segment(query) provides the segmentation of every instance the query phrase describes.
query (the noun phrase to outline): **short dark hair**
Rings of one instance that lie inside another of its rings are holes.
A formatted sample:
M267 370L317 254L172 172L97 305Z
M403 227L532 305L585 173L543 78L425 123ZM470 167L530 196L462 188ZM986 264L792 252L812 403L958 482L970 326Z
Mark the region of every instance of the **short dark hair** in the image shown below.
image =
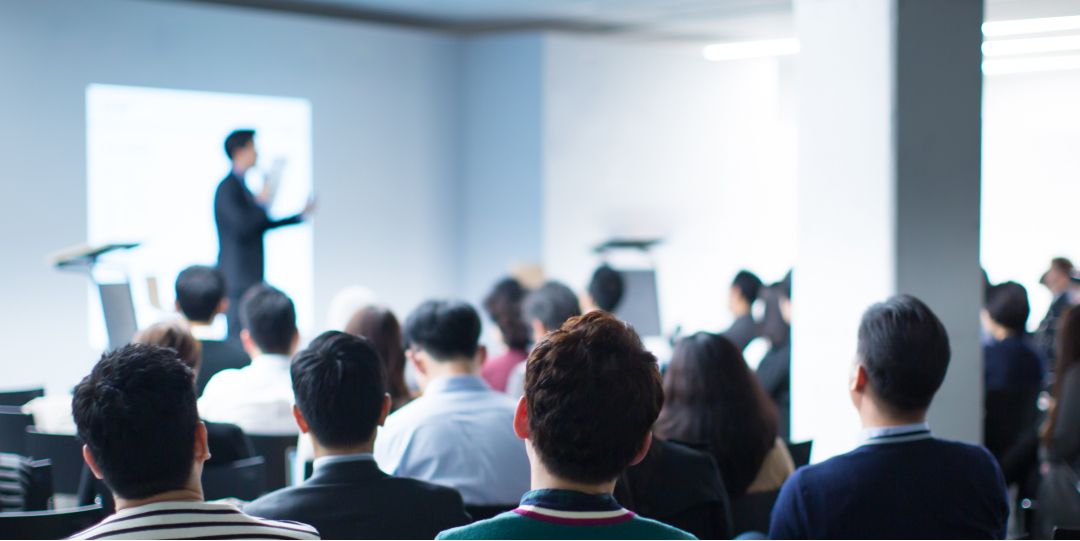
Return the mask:
M212 318L226 291L226 284L224 276L218 269L205 266L196 265L187 268L178 275L175 286L177 302L183 314L189 321L204 322L208 321Z
M281 354L288 354L296 333L296 317L294 303L282 292L265 284L259 284L249 289L243 296L241 300L240 315L242 327L247 329L256 345L262 353Z
M1027 323L1030 313L1030 307L1026 290L1022 285L1011 281L992 286L986 292L985 308L992 320L1007 329L1017 332L1025 333Z
M523 306L523 314L527 322L538 320L549 331L557 329L566 321L573 317L581 315L580 305L576 296L568 287L558 282L550 281L531 293L526 297Z
M105 354L74 390L72 409L79 439L87 445L94 461L102 473L106 484L115 495L127 499L139 499L183 488L188 483L194 461L195 430L199 422L194 383L195 373L177 357L176 351L154 345L131 344Z
M896 295L884 302L873 305L863 314L858 333L858 356L868 375L871 388L884 403L901 413L927 409L945 377L951 356L948 334L942 323L923 302L909 295Z
M496 284L494 288L483 301L483 306L497 325L508 348L522 350L526 348L530 340L530 335L528 327L522 317L522 304L527 294L523 286L514 278L505 278Z
M1062 257L1056 257L1051 260L1051 266L1055 268L1066 275L1070 275L1073 268L1073 264L1070 259Z
M481 323L478 313L471 305L463 301L441 300L431 300L422 304L411 313L406 320L404 332L406 340L411 346L416 346L426 351L439 361L475 356L478 349L481 330Z
M255 130L245 129L232 131L226 139L224 144L225 152L230 159L233 159L236 151L241 148L249 144L253 139L255 134Z
M384 368L377 352L371 342L365 338L337 331L327 331L311 342L308 348L297 354L291 364L291 374L296 403L316 440L326 447L342 447L364 443L371 439L376 429L386 393L386 381Z
M662 382L656 358L646 350L635 330L606 312L595 311L572 319L543 338L528 357L524 386L531 442L545 467L556 476L575 482L593 484L611 481L620 475L642 449L644 441L661 410L663 402Z
M594 272L587 290L599 309L609 312L613 312L621 300L624 292L624 280L619 273L607 265L603 265Z
M738 289L745 300L750 303L754 303L758 297L760 290L763 285L762 281L754 274L745 270L741 270L736 275L733 281L732 286Z

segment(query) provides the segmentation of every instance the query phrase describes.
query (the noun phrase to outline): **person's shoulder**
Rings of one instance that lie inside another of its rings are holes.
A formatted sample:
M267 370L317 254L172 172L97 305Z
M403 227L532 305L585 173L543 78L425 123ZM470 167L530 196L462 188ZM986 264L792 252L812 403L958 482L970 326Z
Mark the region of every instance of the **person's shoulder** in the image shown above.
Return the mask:
M242 506L241 510L246 514L255 517L259 517L267 519L274 519L289 516L289 510L295 505L300 487L286 487L266 494Z
M410 503L424 503L423 507L427 508L434 504L440 504L463 509L463 501L459 491L454 488L436 484L421 480L407 477L386 476L381 479L384 483L392 485L407 493Z
M316 528L307 524L302 523L289 520L278 520L260 517L243 512L243 514L252 525L269 530L260 535L270 535L292 539L320 539L320 535ZM246 535L250 535L253 537L260 536L255 532L242 532Z
M935 452L942 460L950 460L959 464L980 466L988 473L996 475L999 470L998 462L989 451L981 445L971 443L937 438L929 439L930 445L934 446Z
M492 518L480 521L441 532L435 539L440 540L510 539L528 539L529 535L522 535L528 519L512 512L507 512Z
M634 535L641 539L691 540L698 539L694 535L669 525L650 519L639 516L635 516L628 524L634 529L642 535Z

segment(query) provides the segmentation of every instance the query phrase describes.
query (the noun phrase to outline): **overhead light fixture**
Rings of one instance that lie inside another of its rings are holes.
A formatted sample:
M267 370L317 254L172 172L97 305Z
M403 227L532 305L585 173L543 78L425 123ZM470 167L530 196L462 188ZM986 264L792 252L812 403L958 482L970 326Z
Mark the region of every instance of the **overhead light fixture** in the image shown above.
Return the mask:
M1073 69L1080 69L1080 54L1071 56L1056 56L1015 59L1000 59L983 61L982 70L984 74L988 75L1066 70Z
M707 46L703 50L703 55L706 59L715 61L752 58L785 55L798 53L800 48L799 40L795 38L784 39L716 44Z
M1080 16L1065 16L1059 17L1014 20L1007 21L987 22L982 25L982 31L985 36L999 36L1047 32L1080 29Z
M1024 54L1050 52L1080 49L1080 35L1043 38L998 40L983 42L982 51L986 56L994 56Z

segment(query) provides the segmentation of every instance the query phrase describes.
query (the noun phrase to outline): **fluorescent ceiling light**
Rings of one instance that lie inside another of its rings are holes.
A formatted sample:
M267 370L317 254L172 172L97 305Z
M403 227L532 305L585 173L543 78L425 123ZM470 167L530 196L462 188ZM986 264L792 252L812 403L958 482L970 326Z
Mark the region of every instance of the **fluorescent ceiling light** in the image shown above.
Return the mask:
M1080 16L1067 16L1063 17L1057 17L991 22L987 22L982 25L982 31L985 36L999 36L1080 29Z
M1043 38L1021 39L987 41L982 44L982 52L987 56L993 56L1038 53L1080 49L1080 35Z
M798 38L785 39L717 44L706 46L703 50L703 55L706 59L714 61L785 55L798 53L800 47Z
M1072 56L1057 56L1016 59L1001 59L984 61L982 65L983 73L987 75L1065 70L1072 69L1080 69L1080 55Z

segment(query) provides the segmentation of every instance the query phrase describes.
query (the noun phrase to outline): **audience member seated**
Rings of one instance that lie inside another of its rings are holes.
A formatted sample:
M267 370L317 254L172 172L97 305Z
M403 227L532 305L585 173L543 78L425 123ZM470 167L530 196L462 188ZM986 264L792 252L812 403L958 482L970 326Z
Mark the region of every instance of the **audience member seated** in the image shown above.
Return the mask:
M924 303L910 296L900 295L868 308L859 326L857 353L851 374L849 393L862 422L861 444L855 451L800 469L786 481L772 514L770 537L776 539L940 539L1005 538L1009 511L1005 484L995 459L981 446L932 438L925 415L945 376L951 355L946 328Z
M770 342L770 349L756 369L758 381L777 407L779 417L778 434L784 441L788 441L790 436L790 374L791 352L790 334L791 312L791 272L784 280L769 287L769 297L766 301L766 308L761 332Z
M477 374L487 352L478 344L481 328L480 317L470 304L454 301L428 301L419 306L405 322L406 356L417 368L423 394L388 418L375 443L375 457L382 470L396 476L415 478L458 489L467 505L489 506L512 505L529 487L529 463L524 444L513 433L515 403L509 397L490 388Z
M137 333L132 343L154 345L171 349L176 352L180 360L198 376L201 370L201 343L193 337L184 324L178 321L173 321L155 324ZM255 456L255 452L250 440L242 430L235 425L224 423L204 422L207 434L207 444L212 456L203 465L209 467L226 464ZM101 503L108 510L113 510L115 505L108 490L93 474L88 465L84 465L80 482L78 496L79 506L92 505L97 497L101 497Z
M192 334L201 341L202 360L196 383L197 396L201 396L207 383L214 375L223 370L245 368L251 361L247 353L224 341L225 335L215 336L212 329L212 324L217 314L227 314L229 302L225 295L226 287L224 276L217 269L203 266L193 266L186 269L179 274L176 281L176 307L188 321Z
M522 304L527 292L515 278L506 278L498 283L485 299L483 306L498 328L501 340L507 348L503 354L496 357L488 358L481 368L481 375L494 390L505 392L509 375L515 367L526 359L529 342L529 329L522 318Z
M1023 286L1014 282L1006 282L990 287L986 294L985 306L981 313L982 325L994 340L984 347L984 371L986 391L1037 389L1041 387L1044 374L1040 358L1028 340L1026 326L1030 310L1027 293Z
M1042 275L1040 282L1053 294L1053 300L1034 337L1036 348L1041 357L1047 362L1046 367L1053 369L1056 350L1056 332L1059 326L1059 319L1067 307L1071 306L1072 302L1069 293L1073 286L1072 278L1074 271L1073 263L1068 259L1059 257L1052 259L1049 269Z
M399 409L413 399L405 381L405 372L406 360L402 340L400 324L394 314L387 308L372 306L361 309L353 316L346 326L344 332L367 338L375 348L383 364L387 381L386 388L391 397L391 413Z
M525 395L518 403L513 421L513 432L526 441L532 472L532 490L523 496L518 508L489 519L443 533L436 539L694 539L684 531L638 516L618 504L612 494L618 478L626 468L643 460L653 439L650 431L664 402L661 378L655 357L645 350L636 332L606 312L594 311L571 321L539 342L527 362Z
M267 285L257 285L244 294L241 302L240 317L243 327L241 338L245 348L252 358L251 365L241 369L224 370L213 377L207 385L199 402L199 410L205 420L237 424L247 433L265 435L283 435L298 434L298 428L292 414L293 394L289 371L290 359L297 346L299 339L293 302L283 293Z
M244 506L243 511L254 516L282 520L292 520L315 526L323 539L431 539L442 530L470 523L457 490L412 479L389 476L378 469L372 454L378 427L383 424L391 409L392 399L387 392L384 364L373 344L367 339L331 330L320 336L295 357L291 369L296 404L293 411L301 432L312 435L315 459L313 476L301 485L278 490Z
M1066 310L1059 321L1060 326L1057 332L1058 345L1052 403L1043 433L1044 455L1043 475L1038 489L1037 530L1035 534L1041 539L1051 539L1054 526L1080 528L1080 493L1077 489L1080 469L1080 310L1074 308Z
M152 345L133 344L105 355L74 390L73 411L80 440L84 442L83 456L95 476L105 482L114 495L117 513L72 538L79 539L255 538L319 539L315 528L299 523L273 521L249 516L230 504L204 502L200 480L205 461L210 457L206 427L199 419L194 385L195 373L177 357L176 351Z
M732 341L739 350L743 351L750 342L761 335L761 331L752 314L752 307L758 296L763 284L757 276L747 270L742 270L737 273L730 289L728 305L729 309L736 319L729 329L722 334Z
M549 332L560 328L564 322L573 317L581 315L581 306L577 298L571 289L563 284L552 281L529 293L524 302L522 310L524 319L531 329L533 343L537 342ZM511 373L508 379L506 393L516 399L523 395L523 385L526 369L525 363L520 363Z
M586 292L580 299L580 306L583 313L595 310L602 310L610 313L614 313L623 297L624 289L624 280L618 272L605 264L599 267L594 273Z
M746 494L778 490L794 470L794 464L783 441L777 436L778 416L775 406L758 383L735 344L725 336L706 333L698 333L677 342L664 379L664 407L655 426L655 432L659 437L698 446L708 450L715 459L731 500L739 498Z

